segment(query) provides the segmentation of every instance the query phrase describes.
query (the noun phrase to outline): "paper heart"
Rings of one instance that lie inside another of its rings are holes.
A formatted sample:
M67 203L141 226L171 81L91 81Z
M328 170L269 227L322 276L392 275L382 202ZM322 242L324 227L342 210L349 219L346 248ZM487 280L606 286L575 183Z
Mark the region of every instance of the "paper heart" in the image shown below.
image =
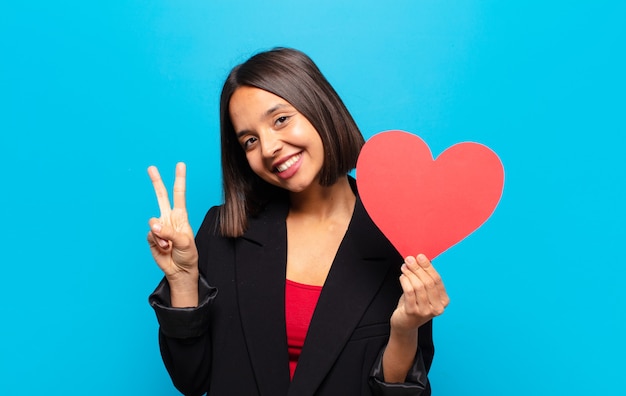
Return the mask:
M369 139L363 147L358 160L356 174L359 194L365 208L374 222L397 249L403 257L422 253L432 260L441 253L466 237L482 225L494 211L502 194L504 182L504 169L498 156L486 146L470 142L460 143L447 148L435 161L427 144L417 136L404 131L387 131L378 134Z

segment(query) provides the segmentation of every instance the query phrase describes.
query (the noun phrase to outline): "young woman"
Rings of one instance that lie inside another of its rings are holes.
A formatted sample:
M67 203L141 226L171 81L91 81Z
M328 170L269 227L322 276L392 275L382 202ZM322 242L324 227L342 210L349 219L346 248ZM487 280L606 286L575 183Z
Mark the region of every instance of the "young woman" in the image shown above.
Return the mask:
M194 240L185 207L185 164L177 164L172 206L156 167L149 168L162 216L151 219L148 240L154 259L166 275L150 298L160 324L159 339L163 360L176 387L186 395L238 395L430 395L427 374L433 358L432 318L443 312L449 300L440 277L424 255L402 258L369 218L359 199L354 180L347 175L354 167L364 139L343 103L313 62L299 50L280 48L257 54L231 71L224 85L221 97L221 142L225 204L210 209Z

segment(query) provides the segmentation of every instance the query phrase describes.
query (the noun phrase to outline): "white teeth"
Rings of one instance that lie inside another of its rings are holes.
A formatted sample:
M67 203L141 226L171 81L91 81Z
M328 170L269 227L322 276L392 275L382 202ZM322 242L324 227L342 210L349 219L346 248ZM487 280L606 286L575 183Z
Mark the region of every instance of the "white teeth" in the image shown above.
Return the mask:
M283 172L288 169L293 165L300 159L302 154L297 154L278 166L276 168L278 172Z

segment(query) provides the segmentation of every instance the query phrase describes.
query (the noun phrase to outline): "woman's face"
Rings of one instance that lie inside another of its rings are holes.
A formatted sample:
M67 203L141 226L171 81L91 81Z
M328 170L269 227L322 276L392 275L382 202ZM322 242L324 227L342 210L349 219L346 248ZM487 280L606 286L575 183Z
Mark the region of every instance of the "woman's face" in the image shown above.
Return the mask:
M253 87L242 86L236 89L231 98L229 105L230 117L238 140L244 150L251 169L260 177L269 183L295 193L303 192L313 185L319 185L319 174L323 166L324 152L322 140L315 128L303 115L288 102L282 98L269 92Z

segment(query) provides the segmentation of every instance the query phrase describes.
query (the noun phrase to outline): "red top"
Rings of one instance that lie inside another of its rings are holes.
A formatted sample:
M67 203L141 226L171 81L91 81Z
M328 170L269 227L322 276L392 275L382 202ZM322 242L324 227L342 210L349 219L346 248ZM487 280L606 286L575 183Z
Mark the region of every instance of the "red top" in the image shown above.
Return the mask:
M287 279L285 293L285 305L286 328L289 358L289 365L291 378L293 378L299 356L300 356L308 328L323 286L317 286L298 283Z

